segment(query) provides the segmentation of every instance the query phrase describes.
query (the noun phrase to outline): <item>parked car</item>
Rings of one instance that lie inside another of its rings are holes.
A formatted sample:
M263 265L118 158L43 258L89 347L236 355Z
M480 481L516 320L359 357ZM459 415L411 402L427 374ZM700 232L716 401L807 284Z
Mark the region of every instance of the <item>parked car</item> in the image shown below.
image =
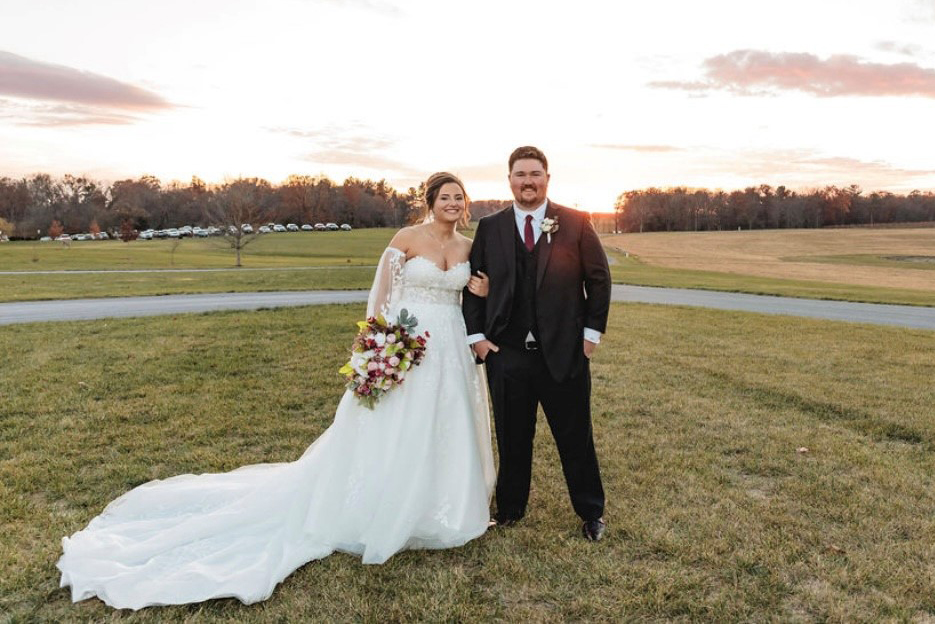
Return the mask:
M110 236L106 233L108 232L99 232L97 235L97 239L100 240L109 240Z
M340 225L340 229L344 231L350 231L353 229L352 228L349 224L345 223Z
M317 231L324 231L328 228L322 223L316 223L313 228Z
M275 224L273 228L274 232L285 232L287 231L286 227L280 224Z
M291 232L295 232L299 231L299 226L293 223L290 223L286 225L286 229Z
M48 242L54 240L49 236L44 236L40 238L40 242Z
M329 230L331 231L335 231L339 230L339 226L335 223L327 223L325 227Z
M248 224L242 224L241 228L242 228L243 233L250 234L254 232L252 225Z
M268 226L264 225L259 227L258 232L264 234L268 233L272 233L270 232L272 231Z
M303 231L314 231L314 227L312 225L308 224L303 224L300 229Z
M71 241L72 237L68 234L62 234L59 236L54 240L65 242Z

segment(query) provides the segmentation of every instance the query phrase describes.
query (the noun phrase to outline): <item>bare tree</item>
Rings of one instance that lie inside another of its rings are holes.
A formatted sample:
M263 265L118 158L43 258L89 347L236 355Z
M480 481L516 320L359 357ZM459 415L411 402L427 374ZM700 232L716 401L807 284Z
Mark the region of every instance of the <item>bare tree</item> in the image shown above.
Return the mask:
M258 229L254 230L254 225L258 226L261 218L265 213L265 205L269 200L272 191L268 182L255 178L239 178L225 183L215 191L206 209L206 217L208 221L224 230L226 244L236 252L236 267L242 267L242 250L260 236Z

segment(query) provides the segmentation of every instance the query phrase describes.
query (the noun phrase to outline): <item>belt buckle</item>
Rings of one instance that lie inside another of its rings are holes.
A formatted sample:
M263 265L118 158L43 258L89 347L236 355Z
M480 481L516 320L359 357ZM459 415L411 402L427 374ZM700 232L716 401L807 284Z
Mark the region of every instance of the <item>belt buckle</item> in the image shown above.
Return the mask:
M534 351L539 349L537 341L526 341L525 344L525 350L530 351Z

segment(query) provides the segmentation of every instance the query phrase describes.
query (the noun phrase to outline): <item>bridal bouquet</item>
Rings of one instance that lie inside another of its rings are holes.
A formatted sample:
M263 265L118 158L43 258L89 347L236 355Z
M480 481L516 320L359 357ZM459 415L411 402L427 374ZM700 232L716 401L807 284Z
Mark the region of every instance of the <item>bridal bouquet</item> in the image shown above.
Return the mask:
M426 339L430 336L427 330L424 335L414 334L417 319L402 308L396 323L388 323L382 315L358 322L359 332L352 345L350 360L338 371L348 379L346 387L353 392L361 404L372 409L383 394L403 382L412 367L420 364L425 354Z

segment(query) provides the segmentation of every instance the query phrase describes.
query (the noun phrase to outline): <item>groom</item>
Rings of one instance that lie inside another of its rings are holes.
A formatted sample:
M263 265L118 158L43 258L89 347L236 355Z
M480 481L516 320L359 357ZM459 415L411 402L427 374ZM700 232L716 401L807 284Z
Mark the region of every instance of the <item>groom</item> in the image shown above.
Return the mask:
M606 255L586 215L547 200L549 178L547 158L538 148L527 146L516 149L509 158L509 181L515 199L512 207L479 220L470 256L471 272L481 271L489 276L489 294L485 300L464 290L463 309L469 340L477 358L485 363L491 395L499 455L499 469L496 488L496 525L511 526L524 516L529 494L537 407L541 404L557 446L573 508L583 521L582 532L589 541L601 540L605 529L603 518L604 496L591 428L589 360L606 328L610 300L611 284Z

